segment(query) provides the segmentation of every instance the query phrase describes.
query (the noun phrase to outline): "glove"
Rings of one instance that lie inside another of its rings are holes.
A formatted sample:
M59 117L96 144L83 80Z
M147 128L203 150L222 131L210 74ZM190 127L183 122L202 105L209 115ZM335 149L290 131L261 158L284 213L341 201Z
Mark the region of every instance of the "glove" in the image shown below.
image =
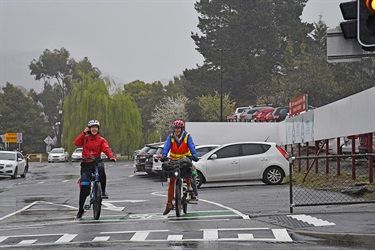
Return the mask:
M165 162L168 158L166 156L162 156L160 159L161 162Z
M199 160L199 158L198 157L194 157L193 155L192 159L193 161L198 162Z

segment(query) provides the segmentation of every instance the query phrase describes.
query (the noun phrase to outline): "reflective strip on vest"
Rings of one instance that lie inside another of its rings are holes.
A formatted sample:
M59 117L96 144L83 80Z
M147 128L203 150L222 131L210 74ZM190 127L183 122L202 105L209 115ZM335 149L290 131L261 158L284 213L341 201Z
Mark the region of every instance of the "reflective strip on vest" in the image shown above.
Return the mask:
M191 153L187 145L188 138L189 134L187 133L183 140L183 141L180 145L180 147L177 146L177 143L175 139L173 138L171 138L171 142L172 144L169 157L173 160L178 160L184 157L185 156L191 156Z

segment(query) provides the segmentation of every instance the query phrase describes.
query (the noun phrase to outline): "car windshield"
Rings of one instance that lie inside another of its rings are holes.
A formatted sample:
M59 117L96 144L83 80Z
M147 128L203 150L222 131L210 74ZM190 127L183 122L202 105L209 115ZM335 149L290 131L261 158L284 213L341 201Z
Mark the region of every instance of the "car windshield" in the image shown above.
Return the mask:
M0 160L16 160L15 156L17 156L13 153L0 153Z
M63 150L61 149L52 149L51 153L63 153Z
M79 153L83 151L83 149L81 148L77 148L75 151L75 153Z

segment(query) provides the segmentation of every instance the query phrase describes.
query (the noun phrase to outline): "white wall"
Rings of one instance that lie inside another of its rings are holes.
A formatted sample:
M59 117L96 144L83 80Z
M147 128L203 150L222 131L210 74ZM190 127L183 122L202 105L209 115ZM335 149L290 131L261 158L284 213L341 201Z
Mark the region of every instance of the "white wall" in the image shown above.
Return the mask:
M222 122L186 122L186 129L192 136L196 145L209 144L221 144L242 141L265 141L268 137L268 141L276 142L280 145L292 144L334 138L351 135L375 132L375 87L359 93L327 105L293 117L289 118L282 122L276 123Z
M222 144L234 142L257 141L265 141L268 137L268 141L278 141L279 136L278 123L256 123L234 122L186 122L186 131L190 133L196 145L211 144Z

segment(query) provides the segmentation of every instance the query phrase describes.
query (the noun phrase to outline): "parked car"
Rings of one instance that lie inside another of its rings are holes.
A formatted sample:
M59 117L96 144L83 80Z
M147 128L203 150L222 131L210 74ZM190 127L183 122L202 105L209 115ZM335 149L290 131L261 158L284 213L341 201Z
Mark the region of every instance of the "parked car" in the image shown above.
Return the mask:
M161 155L163 148L164 145L161 145L156 152L153 157L154 158L154 162L152 167L152 171L155 173L160 175L162 172L162 166L161 168L162 163L160 161ZM211 145L200 145L196 146L196 150L198 157L199 158L200 158L207 153L214 149L218 147L220 145L213 144L209 144Z
M82 160L82 154L83 148L79 147L80 148L76 148L73 152L71 156L71 161L73 162L77 162Z
M264 108L259 110L252 115L252 117L251 121L254 122L265 122L266 120L266 118L265 118L268 113L272 112L275 108L271 107L266 107L268 108Z
M341 147L341 153L344 154L352 154L352 137L350 136L348 137L344 137L344 142ZM357 136L354 136L355 140L355 145L354 152L355 154L359 153L359 143L360 145L359 135L355 135Z
M281 184L283 178L289 175L289 157L287 152L275 143L271 142L237 142L223 145L202 156L200 160L194 164L198 171L197 183L198 187L207 182L228 181L251 180L260 180L267 184Z
M369 153L370 141L370 134L362 134L359 136L360 140L359 149L359 153L364 154ZM375 133L373 133L372 138L372 153L375 153ZM373 158L375 161L375 156Z
M249 106L245 107L237 107L233 115L234 121L238 121L236 122L240 121L240 116L243 112L248 110L252 108L252 106Z
M282 106L275 108L275 109L271 115L270 121L273 122L280 122L284 120L285 120L289 113L289 106Z
M134 168L134 172L146 172L146 161L149 166L151 163L151 169L148 165L148 172L151 173L152 166L153 162L153 155L156 151L158 147L159 146L164 145L164 142L160 142L158 143L146 144L139 152L136 157L135 159Z
M69 155L67 151L63 148L55 148L51 150L48 155L48 162L67 162L69 159Z
M0 175L4 175L9 176L13 179L17 177L19 174L21 178L25 178L26 176L27 170L27 166L26 168L27 163L25 158L21 152L15 151L0 151Z
M255 106L252 108L247 110L242 113L241 113L240 117L240 121L245 122L250 122L252 119L253 114L258 111L265 108L270 107L272 106L264 105L260 105L262 106Z

